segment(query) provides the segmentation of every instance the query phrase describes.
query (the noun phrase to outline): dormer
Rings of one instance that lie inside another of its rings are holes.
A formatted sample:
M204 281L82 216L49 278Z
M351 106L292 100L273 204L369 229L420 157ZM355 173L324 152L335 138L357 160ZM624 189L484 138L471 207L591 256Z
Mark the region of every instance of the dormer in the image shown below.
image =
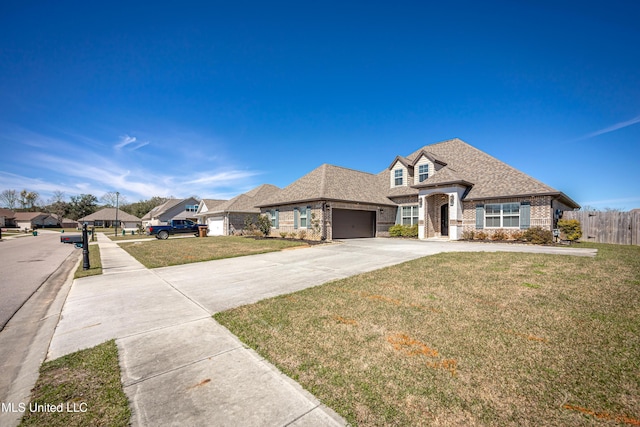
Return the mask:
M413 178L413 173L414 169L410 162L403 157L397 156L394 160L389 167L390 173L390 188L405 186L411 185Z
M413 163L414 174L413 185L419 184L435 174L439 170L444 166L446 166L446 163L436 159L433 155L425 151L421 151Z

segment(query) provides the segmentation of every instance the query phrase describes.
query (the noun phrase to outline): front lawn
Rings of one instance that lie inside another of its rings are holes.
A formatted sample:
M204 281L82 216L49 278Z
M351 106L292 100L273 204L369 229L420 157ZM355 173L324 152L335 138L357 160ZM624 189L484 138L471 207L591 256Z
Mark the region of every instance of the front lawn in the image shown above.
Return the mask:
M256 239L248 237L226 236L214 236L203 238L191 238L160 240L154 239L148 242L139 242L123 243L119 245L148 268L153 268L226 258L277 251L292 247L307 246L305 242L276 239Z
M589 245L600 249L596 258L514 253L447 253L424 258L216 314L215 318L245 342L354 425L366 426L411 425L537 425L554 426L579 425L640 425L640 246Z

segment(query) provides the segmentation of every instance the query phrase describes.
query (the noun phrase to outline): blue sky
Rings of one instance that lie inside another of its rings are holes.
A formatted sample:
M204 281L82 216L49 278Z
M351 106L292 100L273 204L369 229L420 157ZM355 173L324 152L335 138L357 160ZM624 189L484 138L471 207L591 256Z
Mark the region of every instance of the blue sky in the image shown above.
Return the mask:
M332 2L49 2L8 0L0 4L0 189L37 190L45 201L56 189L70 196L88 192L98 196L117 190L131 202L156 196L228 198L265 182L284 187L324 162L375 173L387 167L396 155L407 155L425 145L457 137L561 191L583 205L628 209L640 207L640 2L630 1L584 1Z

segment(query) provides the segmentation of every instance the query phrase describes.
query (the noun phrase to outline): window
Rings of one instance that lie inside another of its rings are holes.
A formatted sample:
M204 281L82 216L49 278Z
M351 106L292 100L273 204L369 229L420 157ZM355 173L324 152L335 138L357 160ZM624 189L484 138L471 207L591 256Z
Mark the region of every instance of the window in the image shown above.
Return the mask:
M279 226L278 215L279 217L279 212L276 208L276 210L270 210L268 213L269 218L271 222L271 227L276 228L280 227Z
M191 212L197 212L198 208L198 205L186 205L185 208L186 211Z
M395 186L402 186L403 184L403 170L401 169L396 169L395 171L394 169Z
M402 225L413 225L418 223L418 216L419 218L418 209L418 205L412 206L402 206L402 215L401 219L402 221Z
M418 176L419 182L423 182L424 181L428 178L429 174L429 165L427 164L422 164L424 165L419 165Z
M520 227L520 203L505 203L503 204L489 204L485 205L485 223L487 228L516 228Z
M298 211L300 212L299 217L299 224L301 228L307 228L307 220L308 222L307 213L307 209L303 208L302 208Z

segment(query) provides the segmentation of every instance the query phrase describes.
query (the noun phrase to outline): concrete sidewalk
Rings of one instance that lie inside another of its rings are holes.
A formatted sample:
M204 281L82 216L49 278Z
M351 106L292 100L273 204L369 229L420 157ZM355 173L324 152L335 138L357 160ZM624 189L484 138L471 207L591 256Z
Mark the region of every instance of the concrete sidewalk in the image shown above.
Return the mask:
M280 426L332 426L345 425L344 420L242 343L226 329L213 320L211 313L150 270L145 268L116 244L103 235L98 234L104 274L74 281L48 353L48 360L115 338L119 349L124 389L130 401L133 426L169 425Z
M98 235L104 274L76 280L68 297L48 354L51 359L115 338L119 349L124 389L131 402L133 425L223 425L227 426L344 425L345 421L243 344L231 333L212 319L213 313L273 296L292 292L341 278L441 252L476 251L510 251L595 256L596 250L522 245L449 242L426 242L396 239L358 239L307 248L148 270L105 236Z

